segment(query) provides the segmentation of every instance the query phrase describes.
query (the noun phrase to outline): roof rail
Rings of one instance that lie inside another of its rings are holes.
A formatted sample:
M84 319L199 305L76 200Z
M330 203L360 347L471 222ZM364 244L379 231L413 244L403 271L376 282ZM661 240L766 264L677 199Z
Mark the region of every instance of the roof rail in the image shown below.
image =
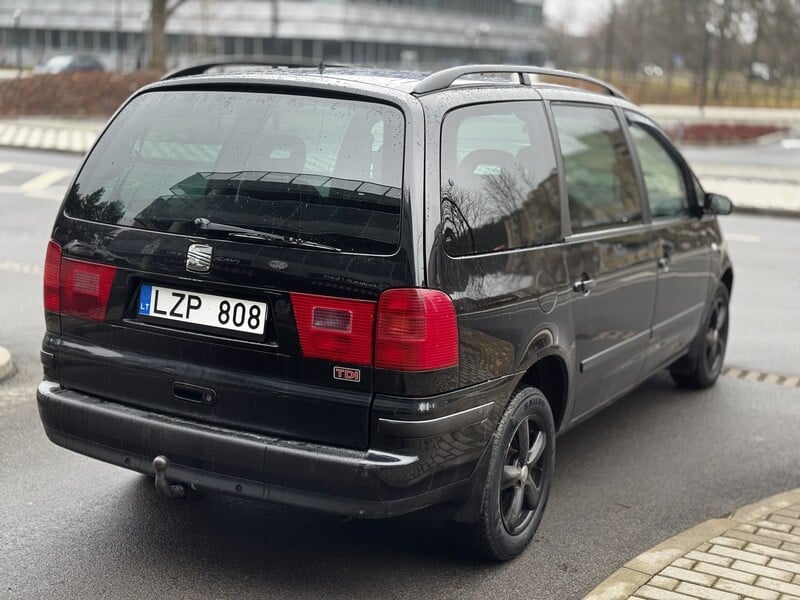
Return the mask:
M441 70L433 73L418 83L412 92L419 95L447 89L457 80L467 75L493 73L510 73L517 74L521 85L531 86L530 75L540 75L580 81L598 86L603 89L611 96L623 99L629 100L620 90L602 80L574 72L541 67L497 64L482 64L453 67Z
M307 68L318 69L321 74L325 68L339 68L352 66L344 64L306 61L276 57L265 57L260 59L251 57L226 57L171 70L161 77L161 81L173 79L180 77L199 75L203 74L214 68L221 67L245 67L294 68Z

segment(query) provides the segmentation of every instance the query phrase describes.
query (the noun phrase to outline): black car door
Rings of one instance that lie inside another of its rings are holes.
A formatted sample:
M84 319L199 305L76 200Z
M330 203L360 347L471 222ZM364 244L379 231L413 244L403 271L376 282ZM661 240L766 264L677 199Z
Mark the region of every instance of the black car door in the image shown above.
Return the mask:
M575 354L578 377L575 418L589 412L635 384L642 368L650 334L650 326L656 290L656 266L659 251L650 233L640 196L640 188L623 128L615 110L609 106L569 103L555 103L551 106L562 156L570 218L571 235L567 237L565 247L568 269L573 291L571 302L575 331Z
M664 366L681 354L696 335L703 315L710 289L710 270L711 248L714 238L711 221L703 220L696 200L695 187L689 169L672 145L650 121L634 113L628 113L628 125L637 160L641 170L653 223L653 236L659 247L657 292L651 327L652 332L644 369L648 372Z

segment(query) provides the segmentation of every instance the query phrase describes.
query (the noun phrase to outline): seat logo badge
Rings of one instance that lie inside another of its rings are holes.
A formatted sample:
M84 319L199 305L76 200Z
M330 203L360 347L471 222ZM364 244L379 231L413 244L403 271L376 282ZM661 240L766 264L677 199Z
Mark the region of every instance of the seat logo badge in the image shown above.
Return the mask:
M333 369L333 375L334 379L339 380L357 383L361 381L361 371L358 369L354 369L336 366Z
M204 244L190 244L187 254L186 267L188 271L200 273L208 273L211 269L213 249L211 246Z

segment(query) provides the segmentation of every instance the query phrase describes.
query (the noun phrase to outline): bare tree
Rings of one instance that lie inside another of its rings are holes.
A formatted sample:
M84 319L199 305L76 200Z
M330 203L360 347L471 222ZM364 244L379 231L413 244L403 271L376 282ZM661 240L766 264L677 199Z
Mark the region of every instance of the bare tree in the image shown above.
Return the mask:
M638 93L645 96L649 85L668 99L674 95L686 102L685 92L691 91L704 104L706 100L751 102L753 91L757 89L761 102L765 101L766 83L771 87L772 101L777 104L793 103L800 92L800 45L796 41L800 36L800 0L615 0L609 12L584 38L564 39L553 34L560 43L556 56L564 66L605 70L606 77L623 75L622 86L630 91L634 81L638 81ZM652 75L642 73L642 66L660 65L666 78L661 85ZM686 75L691 77L692 87L687 87ZM753 63L761 63L757 71L753 71ZM564 52L564 44L569 45L570 52Z
M155 70L165 70L166 66L166 25L168 20L179 6L185 3L188 0L151 0L150 21L149 59L148 67Z

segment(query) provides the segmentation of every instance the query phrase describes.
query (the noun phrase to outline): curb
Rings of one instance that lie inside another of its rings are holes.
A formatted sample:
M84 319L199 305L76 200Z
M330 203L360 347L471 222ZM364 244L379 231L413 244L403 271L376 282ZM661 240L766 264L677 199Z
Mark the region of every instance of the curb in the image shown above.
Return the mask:
M76 156L84 156L88 151L88 149L84 150L71 149L67 148L18 145L8 144L0 144L0 148L7 149L50 152Z
M0 346L0 381L2 381L11 375L14 371L14 367L11 355L9 351L5 347Z
M670 538L631 560L591 591L583 600L628 600L635 592L672 563L705 542L722 534L734 527L763 519L772 513L800 502L800 488L794 490L778 494L738 509L734 514L724 518L712 519Z
M759 136L748 138L725 139L699 140L689 141L682 139L677 139L671 138L674 144L680 149L686 147L690 148L719 147L739 147L751 145L754 146L762 146L777 142L792 135L797 133L797 129L786 127L788 128Z
M800 218L800 209L796 210L775 208L766 208L742 206L737 203L734 207L734 214L744 214L775 217L782 218Z
M0 146L10 148L51 151L81 155L85 153L90 149L105 127L106 122L98 119L76 119L37 117L32 116L9 119L0 119Z

